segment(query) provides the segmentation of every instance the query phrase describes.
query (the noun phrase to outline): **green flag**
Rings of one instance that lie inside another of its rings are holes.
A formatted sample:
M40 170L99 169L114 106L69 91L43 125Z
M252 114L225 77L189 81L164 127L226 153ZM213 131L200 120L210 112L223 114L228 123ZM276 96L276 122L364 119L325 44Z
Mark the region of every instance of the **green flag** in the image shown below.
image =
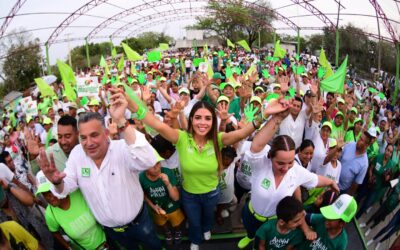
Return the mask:
M198 67L201 62L205 62L204 58L194 58L193 61L193 65L196 67Z
M115 58L117 54L116 48L114 46L111 52L112 58ZM101 66L101 65L100 64L100 66Z
M225 54L223 50L219 50L218 53L218 57L222 57L226 55Z
M102 54L99 65L101 66L99 67L104 67L102 68L106 67L107 64L105 59Z
M160 51L170 50L169 49L169 45L166 43L159 43L159 47Z
M206 62L208 66L207 71L208 78L210 79L212 78L214 74L212 66L208 60Z
M245 40L240 40L242 41L238 41L237 44L238 44L246 50L244 51L251 52L251 49L248 44Z
M342 63L336 72L331 76L321 81L321 89L328 92L331 92L343 94L344 92L344 86L347 70L347 65L348 57L347 55L345 59Z
M280 44L280 40L278 40L275 44L274 53L273 57L284 58L286 54L286 50L281 47Z
M228 38L227 40L227 46L233 48L235 48L235 46Z
M57 60L57 65L59 69L60 74L64 83L67 82L70 84L75 85L77 81L76 82L75 76L73 71L69 65L59 60Z
M232 76L233 74L233 72L231 68L229 67L227 67L225 73L226 74L226 78L228 78Z
M142 59L143 57L139 55L136 51L132 50L127 44L123 43L121 43L125 53L128 59L128 60L133 61L143 60Z
M124 60L124 56L121 56L120 60L119 60L117 65L118 71L122 72L124 68L125 64Z
M262 76L267 79L271 78L270 77L270 75L267 69L263 69L262 72Z
M204 55L208 55L208 47L207 42L203 47L203 49Z
M56 95L52 88L41 78L35 78L34 80L36 83L38 87L42 97L49 96L56 96Z
M57 65L59 69L61 77L63 81L65 90L64 93L67 97L69 101L75 101L77 96L76 97L76 93L71 85L71 84L76 83L76 80L72 70L67 64L59 60L57 60Z
M329 76L333 75L333 71L331 66L327 59L325 54L324 49L321 49L319 59L319 64L323 67L325 71L324 78L328 78Z
M153 50L153 51L147 53L147 58L148 62L152 63L153 62L157 62L161 60L161 52L157 50Z
M146 74L142 72L140 72L138 76L138 79L139 83L143 85L144 83L145 85L146 78Z

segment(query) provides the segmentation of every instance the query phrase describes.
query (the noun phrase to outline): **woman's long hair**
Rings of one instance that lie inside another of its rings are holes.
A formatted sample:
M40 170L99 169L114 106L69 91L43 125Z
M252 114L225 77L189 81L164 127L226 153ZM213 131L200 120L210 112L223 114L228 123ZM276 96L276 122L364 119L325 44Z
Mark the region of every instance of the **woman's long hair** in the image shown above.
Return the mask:
M198 110L202 108L206 109L211 112L212 118L212 126L210 130L206 135L206 140L212 140L216 157L217 158L218 166L218 172L219 174L223 171L222 158L221 152L219 148L218 141L218 130L217 119L216 114L214 109L211 105L206 102L202 101L198 101L193 107L189 115L188 126L188 133L189 133L193 136L194 131L193 128L192 120L194 115L197 111Z

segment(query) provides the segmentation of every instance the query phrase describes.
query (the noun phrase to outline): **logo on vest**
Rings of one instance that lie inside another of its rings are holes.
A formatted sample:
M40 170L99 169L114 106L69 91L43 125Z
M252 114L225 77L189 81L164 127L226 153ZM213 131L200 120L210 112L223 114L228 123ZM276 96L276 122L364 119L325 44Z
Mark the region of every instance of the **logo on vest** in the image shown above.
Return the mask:
M90 177L90 168L82 168L81 171L82 177Z
M270 181L266 178L264 178L261 184L262 187L266 189L269 189L270 185Z

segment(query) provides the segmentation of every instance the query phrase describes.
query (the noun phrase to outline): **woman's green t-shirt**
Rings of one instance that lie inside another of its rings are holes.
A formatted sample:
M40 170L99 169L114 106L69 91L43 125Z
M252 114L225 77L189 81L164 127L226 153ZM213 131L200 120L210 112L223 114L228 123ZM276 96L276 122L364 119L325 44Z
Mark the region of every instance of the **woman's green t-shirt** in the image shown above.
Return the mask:
M185 131L179 131L179 138L176 144L176 149L178 152L181 169L182 180L182 187L187 192L195 194L202 194L210 192L216 189L218 184L218 164L212 140L208 140L201 153L191 134ZM218 133L218 140L219 150L221 150L223 146L222 141L222 133Z

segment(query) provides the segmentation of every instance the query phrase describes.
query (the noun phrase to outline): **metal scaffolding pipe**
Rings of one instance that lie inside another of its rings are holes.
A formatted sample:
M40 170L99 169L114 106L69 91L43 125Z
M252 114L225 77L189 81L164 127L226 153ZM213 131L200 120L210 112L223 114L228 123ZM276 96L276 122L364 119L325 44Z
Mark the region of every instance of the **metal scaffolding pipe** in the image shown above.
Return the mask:
M87 37L85 40L86 51L87 63L87 64L90 69L91 64L90 62L89 47Z
M50 65L49 52L49 48L48 43L45 43L46 57L46 62L47 70L48 74L52 74L51 66Z

